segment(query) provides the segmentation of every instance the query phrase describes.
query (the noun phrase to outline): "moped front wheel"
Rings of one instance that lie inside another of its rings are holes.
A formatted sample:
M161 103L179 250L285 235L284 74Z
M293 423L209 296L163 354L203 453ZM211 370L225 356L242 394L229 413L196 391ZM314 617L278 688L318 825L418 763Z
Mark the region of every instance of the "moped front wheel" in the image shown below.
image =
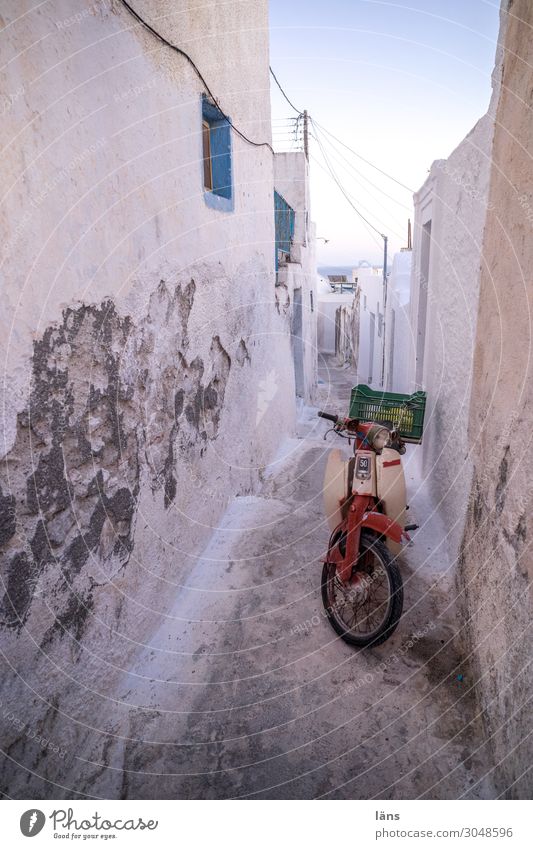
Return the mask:
M344 583L339 579L335 563L325 562L322 575L322 601L330 623L343 640L352 645L362 647L376 646L388 639L397 627L403 608L403 583L399 569L384 541L370 534L362 532L359 558L354 564L350 580ZM339 549L343 550L343 541L341 537Z

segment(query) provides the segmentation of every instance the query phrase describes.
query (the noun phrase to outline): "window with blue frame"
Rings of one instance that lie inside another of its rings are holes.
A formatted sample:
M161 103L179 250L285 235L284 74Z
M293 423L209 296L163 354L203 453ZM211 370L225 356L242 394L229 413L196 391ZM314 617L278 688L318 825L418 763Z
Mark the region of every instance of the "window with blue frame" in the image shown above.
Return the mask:
M274 190L275 235L275 266L277 271L280 263L289 260L292 240L294 236L295 218L295 212L285 200L282 195Z
M202 131L204 196L207 204L211 207L228 211L233 209L232 161L231 138L231 127L227 117L205 96L202 99Z

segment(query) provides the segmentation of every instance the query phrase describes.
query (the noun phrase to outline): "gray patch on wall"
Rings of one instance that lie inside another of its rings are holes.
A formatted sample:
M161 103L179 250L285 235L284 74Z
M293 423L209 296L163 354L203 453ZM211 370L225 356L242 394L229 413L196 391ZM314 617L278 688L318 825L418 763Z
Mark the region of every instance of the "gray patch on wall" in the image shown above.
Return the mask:
M18 416L16 444L3 462L0 496L0 544L2 552L3 597L0 602L1 625L18 632L26 623L36 596L46 605L45 617L49 624L40 643L43 647L68 631L76 642L83 638L98 588L111 580L110 574L126 569L132 550L142 465L149 468L154 492L162 488L166 508L176 496L175 465L183 449L197 457L207 442L217 436L231 362L217 335L213 336L206 364L199 356L189 359L187 330L196 287L193 280L170 291L163 281L151 297L147 315L139 325L118 314L112 301L66 309L60 326L49 327L34 345L30 399L27 410ZM149 421L145 411L154 412Z
M247 362L250 366L251 362L251 359L244 339L241 339L237 348L236 357L238 364L242 367Z

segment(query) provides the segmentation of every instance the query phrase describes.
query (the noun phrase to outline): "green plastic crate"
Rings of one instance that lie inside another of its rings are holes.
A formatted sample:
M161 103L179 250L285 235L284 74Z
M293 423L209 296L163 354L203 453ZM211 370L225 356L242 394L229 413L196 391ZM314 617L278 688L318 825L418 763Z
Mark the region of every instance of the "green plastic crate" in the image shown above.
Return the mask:
M397 429L404 442L418 443L422 441L424 418L426 402L426 392L418 391L410 395L398 393L374 391L362 383L352 389L350 402L349 417L363 421L377 422Z

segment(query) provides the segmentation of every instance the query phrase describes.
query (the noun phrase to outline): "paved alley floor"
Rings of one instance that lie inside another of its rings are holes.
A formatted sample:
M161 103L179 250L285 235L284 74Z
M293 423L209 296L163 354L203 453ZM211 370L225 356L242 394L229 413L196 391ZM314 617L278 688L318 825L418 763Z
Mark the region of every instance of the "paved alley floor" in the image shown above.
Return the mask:
M131 713L128 741L109 760L121 784L119 794L129 798L478 798L492 797L487 764L468 676L455 642L454 589L440 541L444 536L416 473L416 447L410 446L405 459L411 500L410 516L422 526L402 558L405 593L405 613L393 638L374 650L355 651L336 636L323 615L320 593L321 559L329 534L322 512L322 478L328 451L340 441L332 434L324 441L327 424L316 417L316 410L303 409L297 436L285 443L276 461L269 467L259 496L235 499L203 555L192 564L186 588L179 592L171 615L124 682L124 696L141 707ZM352 376L328 359L320 370L322 407L346 414ZM91 792L105 791L96 779Z

